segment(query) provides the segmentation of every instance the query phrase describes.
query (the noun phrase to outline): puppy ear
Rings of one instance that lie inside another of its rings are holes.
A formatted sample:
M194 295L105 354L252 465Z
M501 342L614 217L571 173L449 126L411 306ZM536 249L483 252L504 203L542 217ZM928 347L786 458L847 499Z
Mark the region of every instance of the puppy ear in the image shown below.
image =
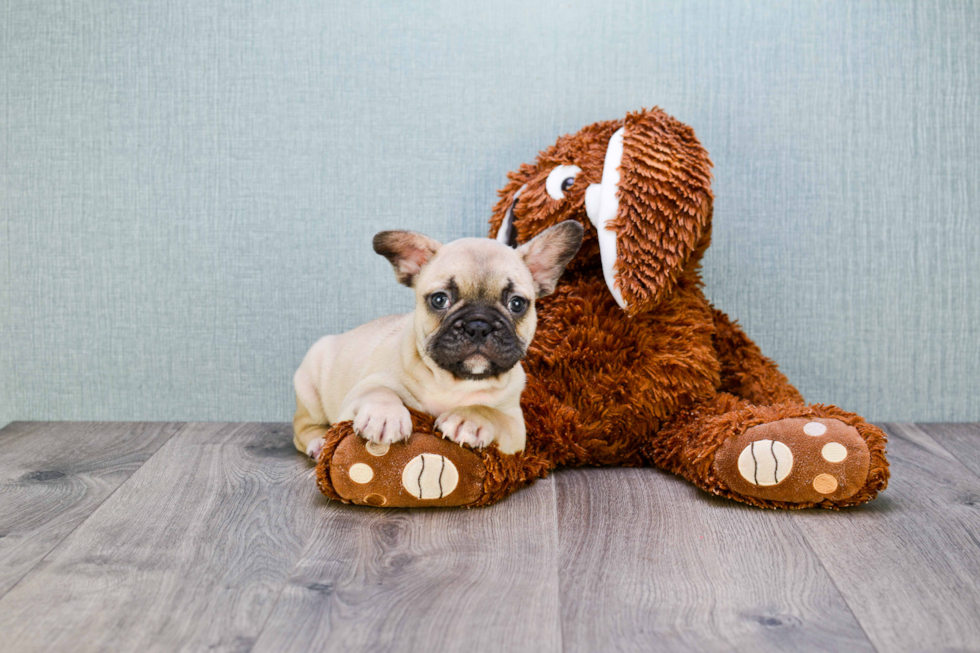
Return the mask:
M558 280L568 264L581 247L584 229L578 221L566 220L545 230L523 245L517 248L517 252L522 258L531 273L538 298L553 293Z
M415 278L421 269L441 247L441 243L419 233L410 231L393 230L380 232L374 236L373 245L375 252L387 258L393 268L400 283L410 287L414 284Z

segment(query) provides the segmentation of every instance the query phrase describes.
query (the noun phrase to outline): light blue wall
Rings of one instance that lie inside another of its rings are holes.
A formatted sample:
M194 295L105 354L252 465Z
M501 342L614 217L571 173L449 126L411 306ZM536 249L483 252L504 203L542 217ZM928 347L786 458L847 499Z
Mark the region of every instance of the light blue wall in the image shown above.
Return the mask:
M707 292L775 358L811 401L834 402L878 420L980 420L980 5L973 3L676 2L324 2L320 0L187 0L108 2L4 0L0 12L0 421L14 419L288 420L292 412L291 373L315 338L409 306L409 296L370 248L370 235L383 228L410 227L442 239L481 234L504 175L564 133L655 103L694 127L715 161L715 242L706 262Z

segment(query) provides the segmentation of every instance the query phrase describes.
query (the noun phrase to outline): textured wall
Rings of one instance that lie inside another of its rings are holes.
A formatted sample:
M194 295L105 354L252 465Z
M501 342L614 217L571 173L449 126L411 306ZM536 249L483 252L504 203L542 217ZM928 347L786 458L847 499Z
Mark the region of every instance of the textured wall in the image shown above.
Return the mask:
M409 306L410 292L395 284L386 263L370 251L370 235L383 228L409 227L443 239L480 234L505 174L565 132L648 105L659 105L694 127L716 163L715 243L706 261L707 293L732 314L813 401L835 402L878 420L979 420L980 405L980 5L967 3L675 2L584 3L557 1L384 3L307 0L178 0L129 2L4 0L0 13L0 419L166 419L287 420L292 415L291 373L315 338Z

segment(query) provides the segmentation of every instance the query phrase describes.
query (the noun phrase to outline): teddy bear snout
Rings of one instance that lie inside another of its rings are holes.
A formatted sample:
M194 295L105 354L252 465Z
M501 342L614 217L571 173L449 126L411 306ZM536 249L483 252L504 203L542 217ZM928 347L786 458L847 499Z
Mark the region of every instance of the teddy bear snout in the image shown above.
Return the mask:
M593 224L597 223L601 201L601 192L602 186L598 183L593 183L587 187L585 195L585 206L587 215Z
M618 195L620 178L619 168L623 157L623 145L624 129L620 128L612 136L607 146L602 173L601 183L590 185L586 190L585 202L587 215L597 231L603 275L610 292L621 308L626 308L626 303L616 280L615 266L617 257L617 233L609 227L609 223L616 218L619 207Z

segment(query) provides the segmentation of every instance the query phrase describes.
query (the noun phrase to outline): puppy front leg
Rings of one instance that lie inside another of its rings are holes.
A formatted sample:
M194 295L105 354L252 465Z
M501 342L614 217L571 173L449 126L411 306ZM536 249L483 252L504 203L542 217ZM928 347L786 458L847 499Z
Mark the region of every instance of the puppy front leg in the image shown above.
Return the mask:
M447 438L458 444L464 444L477 448L483 448L495 441L501 453L510 454L523 450L526 437L525 423L519 409L516 416L508 414L500 410L485 406L462 406L446 411L436 419L435 426Z
M396 393L385 386L367 386L353 391L345 400L343 413L352 415L354 431L365 439L371 442L388 444L408 439L411 435L413 426L410 413Z
M298 450L316 461L324 443L324 435L329 426L314 418L297 395L297 409L295 413L293 422L294 436L294 444Z

